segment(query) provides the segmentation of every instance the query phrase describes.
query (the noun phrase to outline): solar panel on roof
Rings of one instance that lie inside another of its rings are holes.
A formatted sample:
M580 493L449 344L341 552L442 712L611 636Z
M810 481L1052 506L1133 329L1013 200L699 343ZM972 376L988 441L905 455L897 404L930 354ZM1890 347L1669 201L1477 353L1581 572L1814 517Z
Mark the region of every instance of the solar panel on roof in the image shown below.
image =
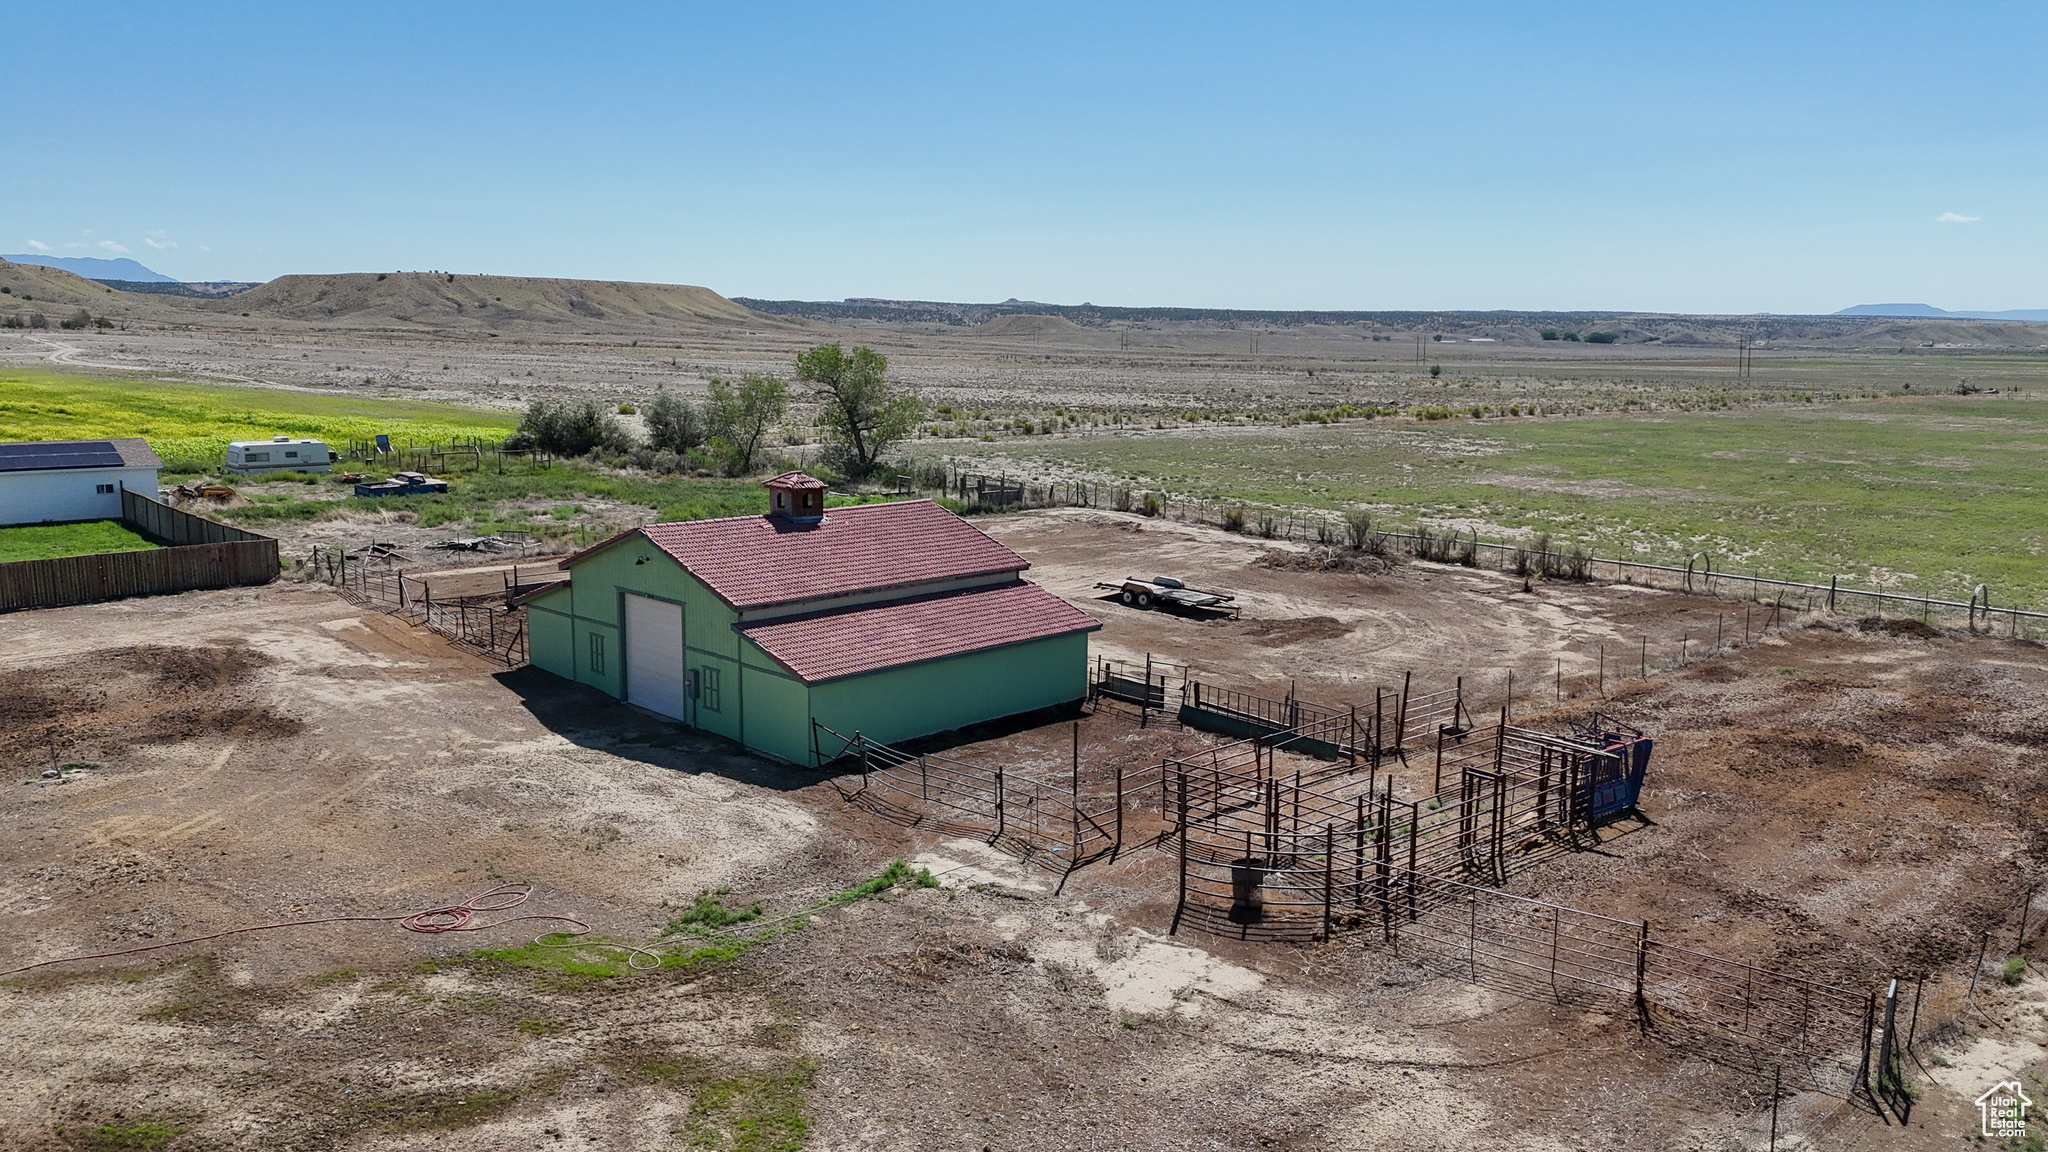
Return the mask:
M74 441L51 443L0 443L0 472L82 468L121 467L125 462L113 443L105 441Z

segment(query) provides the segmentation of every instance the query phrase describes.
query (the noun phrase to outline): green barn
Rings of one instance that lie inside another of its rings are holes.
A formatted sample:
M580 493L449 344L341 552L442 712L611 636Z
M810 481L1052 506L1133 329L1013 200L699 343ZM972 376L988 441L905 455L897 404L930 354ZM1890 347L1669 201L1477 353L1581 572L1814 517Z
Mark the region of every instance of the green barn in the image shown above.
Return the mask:
M812 724L889 743L1079 700L1086 695L1087 634L1101 626L1093 617L1021 577L1029 562L929 499L824 510L824 484L799 472L771 479L769 514L647 525L588 548L563 562L571 579L525 594L531 664L660 715L721 735L768 756L808 766L819 762Z

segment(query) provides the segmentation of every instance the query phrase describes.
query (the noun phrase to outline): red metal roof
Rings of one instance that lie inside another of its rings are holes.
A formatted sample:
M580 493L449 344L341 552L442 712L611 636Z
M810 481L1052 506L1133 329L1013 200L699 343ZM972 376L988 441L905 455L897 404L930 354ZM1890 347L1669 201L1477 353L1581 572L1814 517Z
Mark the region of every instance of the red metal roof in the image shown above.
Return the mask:
M1021 580L934 596L740 625L739 631L809 684L868 672L1102 627L1098 620L1038 586Z
M803 524L758 515L656 524L639 530L730 605L743 609L1028 568L1027 560L928 499L831 509L820 523Z
M763 486L772 490L779 488L794 490L814 489L823 490L826 486L823 482L800 471L790 471L778 475L764 482Z

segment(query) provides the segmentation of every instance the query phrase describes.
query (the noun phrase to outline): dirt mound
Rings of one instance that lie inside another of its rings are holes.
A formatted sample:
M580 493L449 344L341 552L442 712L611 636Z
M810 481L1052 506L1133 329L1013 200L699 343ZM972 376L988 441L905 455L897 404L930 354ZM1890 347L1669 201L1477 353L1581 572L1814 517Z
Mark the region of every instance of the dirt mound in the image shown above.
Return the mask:
M89 665L67 664L0 673L0 760L41 763L54 739L63 754L94 759L118 759L122 748L137 744L169 743L215 735L266 738L294 736L304 724L252 698L249 682L255 672L274 663L270 657L244 646L184 647L145 645L109 652Z
M1856 620L1856 626L1859 631L1866 633L1878 632L1886 635L1926 639L1939 637L1943 634L1939 629L1921 621L1905 618L1885 618L1873 615Z
M992 318L973 329L978 334L997 336L1030 336L1069 335L1082 333L1087 330L1061 316L1017 313Z
M206 311L284 319L500 329L527 326L687 327L694 329L770 325L775 323L705 288L692 286L438 273L353 273L336 275L286 275L235 297L197 305Z
M1260 620L1241 623L1243 635L1267 641L1274 647L1310 641L1336 639L1350 634L1354 630L1352 625L1328 616L1314 616L1290 619Z
M1362 552L1317 545L1304 552L1277 549L1266 552L1253 562L1263 568L1290 571L1344 572L1378 576L1393 569L1394 563L1388 558Z

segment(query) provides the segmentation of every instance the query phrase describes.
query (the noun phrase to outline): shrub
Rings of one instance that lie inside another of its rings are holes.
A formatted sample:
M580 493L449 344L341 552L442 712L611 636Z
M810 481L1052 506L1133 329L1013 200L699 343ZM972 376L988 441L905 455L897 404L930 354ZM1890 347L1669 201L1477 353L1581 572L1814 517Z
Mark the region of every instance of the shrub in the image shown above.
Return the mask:
M508 448L536 447L559 456L585 456L601 448L616 453L628 452L634 445L624 427L594 399L564 402L534 401L523 416L516 432L507 441Z
M1567 331L1560 334L1563 341L1578 342L1580 338L1576 333Z
M1343 522L1348 544L1353 550L1363 550L1372 534L1372 516L1366 509L1350 509L1343 514Z
M1159 495L1152 493L1148 493L1144 495L1140 510L1146 517L1158 517L1163 510L1163 503Z
M2007 959L2001 969L2001 978L2006 985L2017 986L2022 982L2027 967L2027 963L2024 957L2016 955Z
M1586 343L1609 344L1617 342L1619 338L1618 333L1596 331L1587 334L1584 338Z
M60 327L67 330L76 330L88 327L91 322L91 316L87 310L79 308L70 316L60 321Z
M645 415L645 422L650 444L655 448L679 454L687 453L705 443L709 435L702 410L698 405L665 390L659 390L650 402Z
M632 415L637 413L636 407L630 403L623 402L618 405L617 413L621 415Z
M1557 577L1564 579L1582 582L1591 579L1591 570L1592 556L1580 545L1574 544L1570 550L1558 556Z
M1540 338L1545 341L1557 341L1561 338L1558 330L1546 328L1540 331Z
M1261 538L1272 539L1277 535L1278 523L1275 517L1269 514L1262 514L1258 517L1257 528L1257 533Z
M1220 517L1220 525L1226 531L1235 533L1243 531L1246 525L1246 511L1240 507L1233 507L1223 511Z
M1440 364L1434 364L1430 366L1429 373L1432 378L1439 378L1442 374L1442 368Z

